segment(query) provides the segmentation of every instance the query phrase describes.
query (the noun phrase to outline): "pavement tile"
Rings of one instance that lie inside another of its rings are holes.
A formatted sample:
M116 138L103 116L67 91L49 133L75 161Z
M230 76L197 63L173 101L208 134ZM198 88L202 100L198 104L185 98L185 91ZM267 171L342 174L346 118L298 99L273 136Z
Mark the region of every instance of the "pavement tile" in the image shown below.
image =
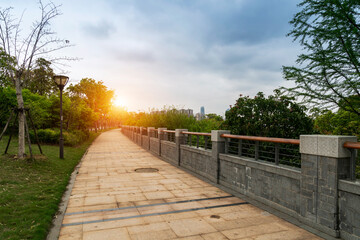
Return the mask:
M100 210L116 208L119 206L115 203L111 203L113 204L105 204L91 205L85 206L83 207L83 211L87 211Z
M103 212L103 218L105 219L120 218L125 217L136 216L140 214L136 208L131 208L129 209L124 209L112 211Z
M98 204L102 205L107 204L111 204L116 203L116 200L114 196L97 196L93 197L85 197L85 200L84 205L98 205Z
M165 222L165 219L162 217L166 215L156 215L154 216L142 217L143 220L146 224L153 223Z
M165 203L165 200L163 199L155 199L153 200L138 201L134 203L136 204L134 205L139 206L145 205L156 204L160 204Z
M173 207L175 206L171 205L157 205L159 206L154 206L138 208L138 210L142 215L146 214L157 213L162 213L167 212L174 211Z
M83 238L83 236L81 232L77 232L79 233L73 233L59 236L58 240L82 240Z
M176 234L171 230L169 229L165 230L157 231L138 233L139 234L133 234L131 235L131 239L136 240L165 240L177 238Z
M145 186L140 186L140 188L143 192L147 192L162 191L166 191L167 189L162 185L147 185Z
M258 236L253 237L254 240L276 240L280 239L293 240L307 240L311 238L316 239L322 239L320 238L312 238L315 237L311 234L308 234L303 232L297 231L283 231L281 232L272 233L268 234L265 234Z
M99 222L95 223L85 224L82 226L84 232L90 231L94 231L108 229L117 228L128 227L132 226L145 224L145 221L141 218L132 218L130 219L126 219L113 221Z
M142 201L148 199L141 193L128 193L130 194L126 194L116 195L116 201L119 203L129 202Z
M60 236L64 235L75 234L82 233L83 226L81 225L78 225L74 226L68 226L61 228L60 235Z
M200 216L195 212L197 211L193 211L191 212L185 212L173 214L170 214L162 215L162 218L166 221L176 220L178 219L195 218Z
M156 223L151 223L139 226L135 226L129 227L127 228L129 233L129 234L133 235L143 233L156 231L160 231L170 229L169 225L167 223L163 222L160 222Z
M84 208L82 207L67 207L66 211L67 213L80 212L84 211Z
M152 192L145 192L143 193L148 200L156 199L160 199L171 198L175 196L169 191L154 191Z
M176 210L192 209L197 208L201 208L205 207L200 203L202 202L187 202L185 203L180 203L172 205L173 209Z
M181 238L176 238L179 240L204 240L204 238L203 238L199 235L195 236L193 236Z
M232 220L251 217L258 216L262 216L260 215L262 214L251 211L238 210L238 211L223 213L219 214L221 217L222 218L226 220Z
M230 239L241 239L241 238L257 236L262 235L284 231L287 230L283 227L282 227L275 223L271 223L267 224L261 224L253 226L245 227L238 226L237 228L229 230L223 231L222 232L224 235Z
M104 218L102 212L98 212L96 213L92 213L73 215L68 215L64 216L63 223L63 224L76 223L81 223L91 221L101 220Z
M216 232L217 230L201 218L191 218L189 219L181 219L173 220L169 221L169 224L174 232L180 237L182 237L201 234L213 232Z
M210 233L201 235L204 240L228 240L228 238L226 236L219 232L213 232L215 233Z
M69 199L69 201L67 207L71 208L74 207L82 207L84 204L85 197L81 197L83 198L75 198Z
M83 240L93 240L116 239L127 240L131 240L131 239L126 229L127 228L113 228L115 229L110 229L95 231L84 232L83 236Z

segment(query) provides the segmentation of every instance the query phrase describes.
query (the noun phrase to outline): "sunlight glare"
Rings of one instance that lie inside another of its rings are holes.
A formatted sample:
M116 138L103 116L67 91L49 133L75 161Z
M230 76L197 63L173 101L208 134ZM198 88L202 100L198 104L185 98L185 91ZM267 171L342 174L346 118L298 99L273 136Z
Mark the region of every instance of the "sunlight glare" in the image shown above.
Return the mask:
M126 101L122 98L121 98L118 96L117 95L114 101L114 105L120 107L125 107Z

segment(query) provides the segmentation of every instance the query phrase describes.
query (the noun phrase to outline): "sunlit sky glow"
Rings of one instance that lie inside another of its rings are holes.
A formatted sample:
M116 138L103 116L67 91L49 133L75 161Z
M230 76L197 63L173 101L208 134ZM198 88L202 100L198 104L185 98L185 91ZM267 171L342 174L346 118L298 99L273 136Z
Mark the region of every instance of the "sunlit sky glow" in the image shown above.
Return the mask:
M171 106L194 109L194 113L199 112L202 105L207 113L215 113L223 115L225 110L234 103L240 94L253 96L260 90L270 95L276 87L290 85L282 78L281 65L292 65L300 51L300 46L285 35L291 28L288 22L297 11L298 0L138 0L77 0L73 1L53 0L57 4L62 4L60 9L63 14L53 21L52 29L57 32L59 38L66 39L77 46L56 52L60 56L78 57L80 61L68 62L69 67L61 67L74 83L83 78L88 77L103 81L105 85L114 90L119 99L114 100L117 105L126 105L129 110L134 111ZM36 0L1 0L1 8L14 6L13 14L19 16L25 8L23 32L27 32L27 24L40 14ZM61 72L57 66L56 71Z

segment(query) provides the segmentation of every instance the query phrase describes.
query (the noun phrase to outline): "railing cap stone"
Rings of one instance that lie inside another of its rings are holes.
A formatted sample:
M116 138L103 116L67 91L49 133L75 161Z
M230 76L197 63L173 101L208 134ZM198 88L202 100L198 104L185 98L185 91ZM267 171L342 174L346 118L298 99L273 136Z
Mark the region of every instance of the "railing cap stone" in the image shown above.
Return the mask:
M230 130L211 130L211 141L216 142L224 142L225 140L225 138L222 138L221 135L224 134L230 134Z
M343 147L343 144L348 141L349 142L357 142L357 136L346 136L324 135L300 135L300 153L313 155L329 157L338 158L345 158L350 157L350 150Z

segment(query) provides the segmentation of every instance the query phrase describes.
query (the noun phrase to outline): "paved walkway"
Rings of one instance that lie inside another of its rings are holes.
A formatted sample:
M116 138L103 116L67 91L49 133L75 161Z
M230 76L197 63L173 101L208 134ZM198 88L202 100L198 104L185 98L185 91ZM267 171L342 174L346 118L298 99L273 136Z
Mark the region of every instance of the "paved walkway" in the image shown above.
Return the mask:
M118 129L101 134L92 145L84 158L73 188L61 230L59 239L64 240L69 239L73 240L80 239L88 240L99 239L152 239L156 240L167 239L219 240L226 239L321 239L314 235L254 206L219 189L157 158L126 138ZM139 168L157 168L159 172L135 172Z

